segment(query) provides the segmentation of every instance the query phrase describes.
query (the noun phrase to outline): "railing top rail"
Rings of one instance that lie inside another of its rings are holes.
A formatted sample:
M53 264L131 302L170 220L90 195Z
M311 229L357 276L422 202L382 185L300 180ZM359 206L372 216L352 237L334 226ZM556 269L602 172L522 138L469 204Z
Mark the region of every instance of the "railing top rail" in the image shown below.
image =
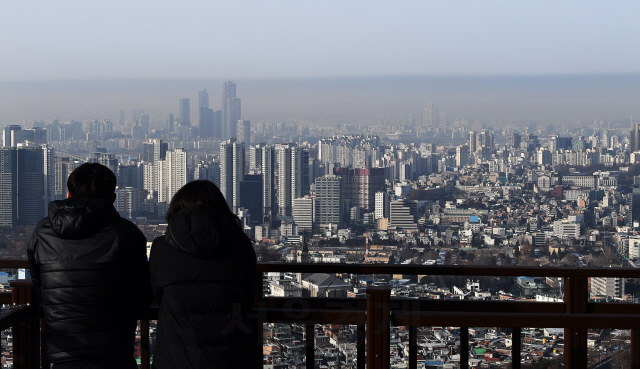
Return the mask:
M29 268L28 261L27 259L0 259L0 268L13 269L25 269Z
M258 272L335 273L374 274L436 275L473 276L519 276L542 277L609 277L640 278L640 269L622 268L575 268L553 267L531 267L507 266L503 267L487 266L471 266L411 265L367 264L311 263L262 263L257 264Z
M23 321L25 318L30 312L31 306L19 306L13 307L6 311L0 314L0 331L7 329L16 324Z
M531 267L509 266L498 267L492 266L469 266L455 265L451 266L435 265L359 264L315 263L271 263L259 262L256 269L260 272L283 272L328 273L379 274L438 275L477 276L498 276L565 277L611 277L640 278L640 268L635 269L629 268L576 268L554 267ZM0 268L18 269L29 267L27 259L0 259Z

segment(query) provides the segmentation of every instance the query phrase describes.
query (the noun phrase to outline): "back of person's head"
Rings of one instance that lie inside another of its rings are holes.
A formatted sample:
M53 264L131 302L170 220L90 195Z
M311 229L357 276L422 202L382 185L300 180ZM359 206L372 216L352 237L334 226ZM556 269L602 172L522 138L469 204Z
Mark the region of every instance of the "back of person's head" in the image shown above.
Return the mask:
M195 180L186 184L176 192L171 201L166 216L166 221L171 222L179 211L186 208L199 205L206 207L219 212L223 215L232 217L236 217L231 211L224 197L218 187L210 181L206 180Z
M82 196L96 198L101 198L109 200L113 199L115 192L117 181L115 174L107 167L98 163L85 163L76 168L70 175L67 181L67 187L70 196Z

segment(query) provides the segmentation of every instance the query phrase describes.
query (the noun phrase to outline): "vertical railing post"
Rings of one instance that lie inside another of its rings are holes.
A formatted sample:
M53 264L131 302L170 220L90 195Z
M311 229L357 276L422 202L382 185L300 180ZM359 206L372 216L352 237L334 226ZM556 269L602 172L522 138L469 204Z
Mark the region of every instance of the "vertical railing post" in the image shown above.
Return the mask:
M640 329L631 329L631 368L640 368Z
M460 327L460 368L469 368L469 331L468 327Z
M12 303L15 305L30 305L29 315L28 319L12 327L13 337L14 341L13 346L14 351L13 354L14 368L19 369L34 369L40 367L40 319L38 309L38 304L32 281L30 280L17 280L10 283L12 290Z
M570 328L565 330L565 367L570 368L583 368L587 367L587 345L586 328ZM565 300L566 312L570 314L583 314L587 312L588 289L588 282L586 277L567 277L565 283Z
M417 337L417 326L411 325L409 328L409 369L417 369L417 344L418 346Z
M47 353L47 344L45 332L45 326L46 324L43 316L40 320L40 356L41 368L50 368L50 364L49 359ZM40 316L40 308L38 305L37 310Z
M151 369L150 358L150 348L149 325L149 320L143 319L139 320L140 334L140 369Z
M250 316L249 322L251 325L251 340L257 352L252 355L254 359L256 369L263 369L263 359L264 355L263 351L264 331L263 333L264 320L262 314L258 313L257 309L261 307L264 301L263 290L263 273L258 271L257 274L255 284L255 297L253 306L255 313Z
M521 327L513 327L512 330L512 369L520 369L521 365Z
M305 345L306 369L315 369L315 324L306 323L305 326ZM338 355L339 357L339 350Z
M357 369L366 369L366 344L365 346L366 341L365 336L366 338L366 330L365 332L366 327L364 323L359 323L357 326L357 348L356 352L357 358Z
M367 363L367 369L388 369L390 366L390 308L389 303L391 290L387 287L370 287L366 289L367 299Z

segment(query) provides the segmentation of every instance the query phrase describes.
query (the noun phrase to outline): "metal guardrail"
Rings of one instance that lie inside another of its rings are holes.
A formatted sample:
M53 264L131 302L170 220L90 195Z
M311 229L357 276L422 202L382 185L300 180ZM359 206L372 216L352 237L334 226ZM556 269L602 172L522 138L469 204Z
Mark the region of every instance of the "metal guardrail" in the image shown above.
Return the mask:
M390 365L389 350L389 335L390 325L409 326L409 369L417 369L417 326L449 326L460 327L460 363L463 368L469 365L469 344L468 327L481 326L513 328L513 347L521 347L520 330L523 326L565 328L565 368L587 368L587 328L631 328L631 367L640 367L640 304L616 303L593 303L588 301L588 277L609 277L640 278L640 269L546 268L388 265L258 263L257 268L260 276L269 272L426 275L463 276L524 276L539 277L552 276L565 278L565 302L488 301L405 299L391 298L389 288L367 288L366 298L297 298L265 297L262 293L262 277L256 281L257 290L254 310L252 316L254 324L254 342L262 357L263 322L299 323L305 325L306 342L305 351L307 358L314 358L314 324L352 324L357 326L357 369L380 369L388 369ZM31 368L48 367L45 351L39 349L44 340L39 337L43 327L40 313L34 314L32 308L25 306L34 302L33 289L29 281L12 282L12 301L21 307L0 315L0 328L11 326L19 346L14 352L14 368ZM142 369L150 369L149 334L149 320L157 319L158 307L151 307L140 320L141 334ZM25 268L27 261L12 261L0 260L0 268ZM512 368L520 368L520 350L514 349L512 353ZM315 360L307 360L307 367L311 369ZM262 368L261 360L255 366Z

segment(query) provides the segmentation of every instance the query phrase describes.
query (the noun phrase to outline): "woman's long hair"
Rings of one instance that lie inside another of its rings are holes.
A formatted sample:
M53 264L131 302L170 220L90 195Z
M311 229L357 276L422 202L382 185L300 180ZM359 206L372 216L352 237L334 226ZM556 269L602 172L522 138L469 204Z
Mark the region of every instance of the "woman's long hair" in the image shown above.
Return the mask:
M171 222L179 211L186 208L194 206L201 205L216 211L225 216L236 218L229 208L224 197L219 189L215 184L208 180L196 180L186 184L176 192L171 201L166 214L166 218L167 222Z

